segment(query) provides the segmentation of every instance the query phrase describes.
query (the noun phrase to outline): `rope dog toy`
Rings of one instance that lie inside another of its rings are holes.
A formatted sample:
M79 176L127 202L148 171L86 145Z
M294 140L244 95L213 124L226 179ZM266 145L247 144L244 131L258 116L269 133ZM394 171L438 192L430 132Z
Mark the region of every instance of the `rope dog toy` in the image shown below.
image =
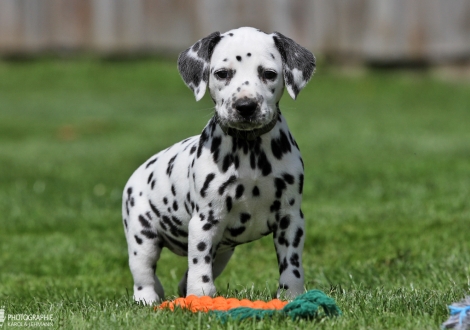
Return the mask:
M210 312L224 323L230 318L241 320L250 318L261 319L265 317L271 317L278 314L290 317L292 319L312 319L319 316L318 309L322 307L326 316L337 316L341 315L341 311L336 304L335 301L320 290L311 290L297 297L291 302L276 299L266 302L257 300L253 302L247 299L226 298L222 297L212 298L207 296L197 297L192 295L185 298L179 298L170 302L165 302L155 307L155 310L160 310L169 309L173 312L175 308L187 309L193 312Z

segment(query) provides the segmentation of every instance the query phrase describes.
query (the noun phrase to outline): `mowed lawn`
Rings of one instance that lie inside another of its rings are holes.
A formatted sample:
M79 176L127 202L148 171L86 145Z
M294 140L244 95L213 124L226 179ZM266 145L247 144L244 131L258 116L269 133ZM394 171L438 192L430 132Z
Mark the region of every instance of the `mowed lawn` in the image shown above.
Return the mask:
M127 251L121 216L121 192L128 178L138 166L158 151L189 136L198 134L214 112L208 95L198 104L180 79L174 61L105 62L92 60L70 61L41 60L29 62L0 62L0 308L5 306L5 314L53 314L55 328L225 329L437 329L448 316L447 305L470 294L470 83L440 81L427 73L391 72L371 72L355 77L341 75L319 66L318 72L294 103L286 92L280 106L301 149L306 167L303 207L307 226L304 260L306 289L321 289L335 299L343 312L342 317L312 321L271 320L221 323L206 314L155 312L150 308L132 302L132 279L127 263ZM220 295L254 299L270 299L277 289L278 270L272 239L269 235L262 240L238 247L226 270L216 282ZM158 274L170 299L177 295L177 285L186 268L186 260L165 250L158 265Z

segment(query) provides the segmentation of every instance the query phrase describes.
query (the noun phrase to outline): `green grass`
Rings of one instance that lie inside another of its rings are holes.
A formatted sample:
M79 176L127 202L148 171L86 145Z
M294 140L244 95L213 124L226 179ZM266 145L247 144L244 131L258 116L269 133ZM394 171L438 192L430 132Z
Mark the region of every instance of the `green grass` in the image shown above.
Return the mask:
M220 329L436 329L448 316L447 305L470 294L470 242L468 234L470 211L470 84L440 81L427 74L371 72L356 78L342 76L321 68L295 103L285 95L281 108L302 151L306 167L303 208L308 228L304 259L307 289L321 289L336 300L343 312L343 317L312 322L278 319L222 325L206 314L155 312L150 308L134 304L131 299L132 281L127 264L127 253L120 215L121 190L131 173L152 154L177 141L200 132L213 111L209 97L198 103L181 81L174 62L144 61L135 62L61 61L0 62L0 306L5 306L7 314L53 314L55 328ZM277 286L277 266L271 236L239 247L224 273L215 281L221 295L258 299L270 299ZM178 282L186 267L186 260L164 251L157 270L169 298L176 296Z

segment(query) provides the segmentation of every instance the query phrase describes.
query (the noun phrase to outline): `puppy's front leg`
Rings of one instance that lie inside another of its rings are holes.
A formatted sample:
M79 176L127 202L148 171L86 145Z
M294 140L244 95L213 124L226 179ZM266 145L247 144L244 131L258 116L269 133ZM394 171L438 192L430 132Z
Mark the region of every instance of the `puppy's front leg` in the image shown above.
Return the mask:
M280 216L275 229L273 235L278 261L280 275L279 284L278 297L284 289L288 298L293 298L300 294L304 293L304 273L302 263L302 252L304 244L304 222L303 215L300 209L298 211Z
M198 217L193 217L189 223L188 246L188 264L187 287L187 295L206 296L214 296L216 292L212 269L212 261L215 248L218 242L214 241L217 235L217 223L211 223L207 221L203 221Z

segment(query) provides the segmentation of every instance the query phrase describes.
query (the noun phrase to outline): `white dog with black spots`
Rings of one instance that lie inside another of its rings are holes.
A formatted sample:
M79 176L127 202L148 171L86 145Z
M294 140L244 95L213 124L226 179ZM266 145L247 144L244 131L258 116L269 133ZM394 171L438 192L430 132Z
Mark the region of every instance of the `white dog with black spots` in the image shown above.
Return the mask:
M267 34L254 28L244 27L221 34L216 32L198 41L179 55L178 68L184 81L194 93L197 101L202 98L207 88L215 105L215 113L200 135L188 138L154 155L134 172L124 188L122 212L129 257L129 263L134 282L134 300L150 304L164 299L164 290L156 274L156 265L163 247L188 258L188 269L179 284L179 295L216 295L215 279L222 272L237 246L255 240L272 233L280 272L278 295L282 292L292 298L304 292L304 274L302 264L302 252L305 238L304 219L301 208L304 173L303 163L299 149L278 106L285 87L294 100L312 76L315 68L315 59L312 53L278 32Z

